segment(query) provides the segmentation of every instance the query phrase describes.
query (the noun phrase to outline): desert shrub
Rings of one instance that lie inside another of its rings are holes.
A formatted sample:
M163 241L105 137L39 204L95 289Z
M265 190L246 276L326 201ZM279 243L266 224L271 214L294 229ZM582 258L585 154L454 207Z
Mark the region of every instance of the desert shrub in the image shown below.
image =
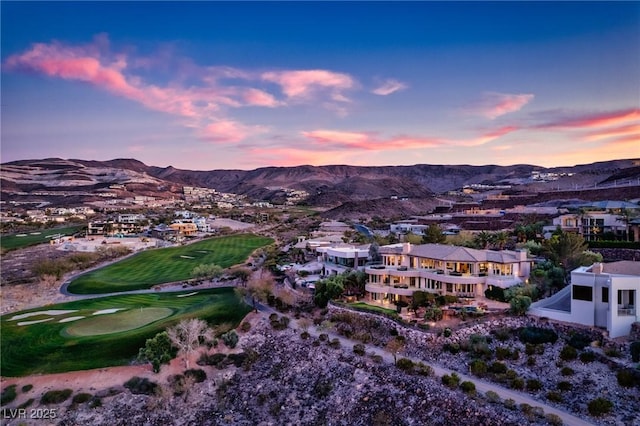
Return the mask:
M570 382L566 381L560 381L562 382L558 382L557 387L560 391L569 391L573 389L573 385Z
M507 367L504 363L495 361L489 367L489 372L493 373L494 374L505 374L507 371Z
M509 348L505 347L498 347L495 352L496 358L499 360L503 360L509 358L511 358L512 354L511 350Z
M18 409L24 409L32 405L35 400L33 399L35 398L31 398L16 407Z
M92 395L88 393L79 393L75 395L74 395L72 399L72 403L77 404L81 404L89 401L92 397Z
M49 391L42 395L40 402L42 404L59 404L67 400L71 395L73 391L70 389L65 389L63 390L53 390Z
M228 362L233 364L236 367L246 366L247 363L251 363L255 362L258 358L258 353L250 349L244 352L233 354L229 354L227 357Z
M398 368L404 371L409 371L413 369L414 364L412 360L405 358L401 358L397 361L396 365Z
M357 355L361 356L365 355L365 351L366 352L364 344L360 343L356 343L358 344L354 344L353 348L353 352Z
M590 345L592 339L588 336L580 333L576 333L571 336L571 337L568 342L568 344L576 349L581 350Z
M512 369L508 369L505 375L508 380L512 380L518 377L518 373L514 370Z
M590 415L595 416L600 416L609 413L613 407L613 403L607 399L601 398L596 398L588 403L588 410Z
M594 361L595 361L595 353L591 351L583 351L579 356L580 361L583 363L590 363Z
M33 385L32 384L23 385L21 389L23 393L29 392L33 387Z
M278 319L278 315L275 313L273 313L269 315L269 321L272 322L277 321Z
M625 387L632 387L635 385L639 385L640 381L636 378L634 372L628 369L619 370L616 376L619 385Z
M443 334L446 339L452 335L452 330L448 327L444 329Z
M539 390L542 388L542 384L539 380L535 379L528 379L526 383L526 387L528 391L530 391L534 392Z
M328 339L328 334L324 333L321 333L318 338L319 338L320 341L327 341Z
M239 340L239 337L235 330L231 330L221 335L221 338L226 346L232 349L235 348Z
M332 348L336 349L340 348L341 344L340 345L340 340L336 338L334 338L329 342L329 346Z
M209 365L214 366L218 368L224 368L224 360L226 359L226 355L222 353L215 353L211 355L204 353L200 357L197 362L198 365Z
M511 329L503 327L492 331L492 334L495 335L496 339L502 342L509 340L511 336Z
M489 348L486 337L478 334L473 334L475 335L471 335L467 343L468 350L470 351L473 356L480 357L490 359L492 355L491 349Z
M96 397L92 398L88 405L90 409L91 408L97 408L102 406L102 401L100 398Z
M441 379L442 383L446 386L453 389L457 388L460 382L460 377L454 372L450 375L443 375Z
M499 394L493 391L487 391L485 395L487 400L491 403L497 403L501 401Z
M563 421L561 417L555 414L551 413L545 415L545 418L550 425L553 426L561 426L563 425Z
M188 377L193 379L196 383L200 383L205 381L207 376L204 370L200 369L189 369L185 371L184 372L185 377Z
M519 390L523 390L525 386L525 384L524 379L523 379L519 377L514 378L511 383L511 388L514 389Z
M130 390L131 394L138 394L151 395L156 392L157 384L150 381L146 378L142 378L135 376L125 382L124 387Z
M563 397L562 396L559 392L555 391L551 391L546 394L546 398L550 401L554 402L559 403L563 401Z
M633 363L634 362L640 362L640 341L636 341L636 342L631 343L630 348L631 355Z
M251 327L251 323L247 321L246 321L241 324L240 329L242 332L246 332L250 331Z
M443 348L444 350L449 352L452 354L457 354L460 350L460 345L457 343L453 343L449 344L445 344Z
M311 336L309 332L305 331L303 331L302 333L301 331L300 337L305 340L309 339L310 337Z
M518 407L517 406L515 400L509 398L504 401L504 405L507 409L514 410Z
M604 351L604 352L606 356L610 357L617 358L621 357L621 353L615 348L609 348Z
M551 329L529 326L531 327L525 327L520 331L519 335L519 339L524 343L539 344L550 343L554 343L557 341L558 337L557 333Z
M569 367L563 367L561 370L561 374L564 376L571 376L575 373L573 369Z
M486 374L488 370L487 363L482 360L478 359L474 359L470 364L470 372L475 375L479 377L484 377Z
M527 359L527 366L535 366L536 364L536 357L532 356L529 356Z
M333 388L332 384L326 379L320 378L315 384L313 389L313 393L316 397L323 398L329 395L331 392Z
M168 376L168 382L172 391L174 396L180 396L184 394L186 390L186 384L184 375L180 374L175 375Z
M419 362L414 365L414 371L418 374L424 376L432 376L434 372L433 368L432 367L421 362Z
M474 383L470 381L465 381L460 384L460 386L461 390L466 393L475 393L476 389L476 387Z
M523 404L520 404L520 410L526 415L532 414L533 408L530 404L525 403L521 403Z
M559 355L562 360L567 361L573 360L577 358L577 351L574 347L567 345L565 345L561 351Z
M375 363L380 364L383 362L383 358L382 356L377 354L373 354L372 356L371 354L371 360Z
M15 384L13 385L8 386L4 389L3 389L0 395L0 399L1 405L5 405L13 401L17 397L16 386Z

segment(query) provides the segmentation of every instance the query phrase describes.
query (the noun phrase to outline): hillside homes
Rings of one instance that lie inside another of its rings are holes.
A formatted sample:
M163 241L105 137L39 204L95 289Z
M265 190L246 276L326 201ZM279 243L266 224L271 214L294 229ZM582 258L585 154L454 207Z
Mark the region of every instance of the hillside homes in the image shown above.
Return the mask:
M375 302L387 302L408 301L414 291L423 291L445 295L454 295L460 297L469 297L484 296L484 291L493 286L506 288L525 282L529 275L533 262L528 259L526 251L504 251L479 250L463 247L435 244L413 245L405 243L381 247L379 251L382 258L381 265L372 265L365 268L368 278L366 289L368 300Z

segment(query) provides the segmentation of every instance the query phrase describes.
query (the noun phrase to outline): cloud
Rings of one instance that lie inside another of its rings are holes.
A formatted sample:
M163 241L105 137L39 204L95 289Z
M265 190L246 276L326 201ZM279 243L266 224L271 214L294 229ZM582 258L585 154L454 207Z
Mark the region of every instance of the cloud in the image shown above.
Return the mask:
M378 87L372 90L372 93L378 95L382 96L386 96L398 91L406 89L408 87L406 84L394 79L387 79Z
M250 136L268 131L267 128L260 126L247 126L234 120L221 120L223 121L214 122L209 124L201 130L199 136L203 141L216 143L220 142L227 143L236 143L241 141Z
M247 105L251 106L274 107L281 105L281 102L277 101L274 96L264 91L258 89L252 88L248 88L243 90L243 98Z
M585 129L585 130L623 124L640 120L640 109L634 108L614 111L575 116L562 117L537 126L542 129L563 129L567 130L576 129Z
M534 99L534 94L511 94L492 92L486 92L479 101L465 110L472 114L482 116L492 120L509 113L518 111Z
M290 71L274 71L266 72L261 75L262 80L274 83L279 85L286 96L291 99L309 99L317 92L323 90L329 90L331 99L340 102L347 102L350 100L342 92L355 86L355 80L347 74L334 72L326 70L292 70Z
M628 125L611 128L600 129L590 132L583 138L588 141L595 141L604 139L615 138L634 138L640 145L640 124L630 124Z

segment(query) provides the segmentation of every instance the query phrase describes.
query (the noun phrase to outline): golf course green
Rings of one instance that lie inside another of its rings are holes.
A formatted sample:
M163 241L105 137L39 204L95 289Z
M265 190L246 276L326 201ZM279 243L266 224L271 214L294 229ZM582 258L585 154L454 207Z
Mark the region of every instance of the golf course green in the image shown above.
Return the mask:
M258 248L271 244L273 240L267 237L250 234L239 234L208 239L184 246L147 250L118 262L82 275L73 280L68 287L68 291L75 294L100 294L144 289L148 289L157 284L186 280L192 278L192 272L195 267L201 264L215 264L225 268L244 262L251 253Z
M69 236L81 230L85 225L76 225L68 227L43 229L27 233L21 233L9 235L4 235L0 237L0 245L3 250L12 250L49 242L52 236L59 235Z
M110 296L101 298L74 301L0 316L2 332L0 338L2 350L0 356L0 376L9 377L80 370L127 364L134 358L147 339L186 318L201 318L213 325L228 323L235 327L251 309L235 295L233 287L202 290L192 290L174 293L154 293Z

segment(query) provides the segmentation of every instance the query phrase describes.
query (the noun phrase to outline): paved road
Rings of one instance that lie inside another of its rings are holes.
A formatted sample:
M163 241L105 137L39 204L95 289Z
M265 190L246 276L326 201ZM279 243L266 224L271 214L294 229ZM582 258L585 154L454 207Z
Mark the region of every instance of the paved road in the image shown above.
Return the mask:
M571 426L582 426L595 424L578 417L562 409L549 405L543 401L537 400L526 394L503 387L498 384L485 381L476 377L473 377L418 358L410 357L406 357L415 362L419 361L432 367L436 376L450 375L454 372L460 377L461 381L472 381L476 386L476 391L483 394L489 391L493 391L497 393L503 401L507 399L512 399L519 405L525 403L535 407L540 407L544 410L545 414L554 414L562 418L564 425ZM308 331L312 336L317 337L322 333L327 333L330 339L338 338L343 348L350 348L356 343L362 343L357 341L346 338L331 331L310 327ZM392 354L384 349L370 344L365 345L367 353L380 355L385 363L394 364L394 358ZM268 306L259 303L255 303L258 310L267 316L273 313L282 314ZM290 327L300 329L296 319L291 317Z

